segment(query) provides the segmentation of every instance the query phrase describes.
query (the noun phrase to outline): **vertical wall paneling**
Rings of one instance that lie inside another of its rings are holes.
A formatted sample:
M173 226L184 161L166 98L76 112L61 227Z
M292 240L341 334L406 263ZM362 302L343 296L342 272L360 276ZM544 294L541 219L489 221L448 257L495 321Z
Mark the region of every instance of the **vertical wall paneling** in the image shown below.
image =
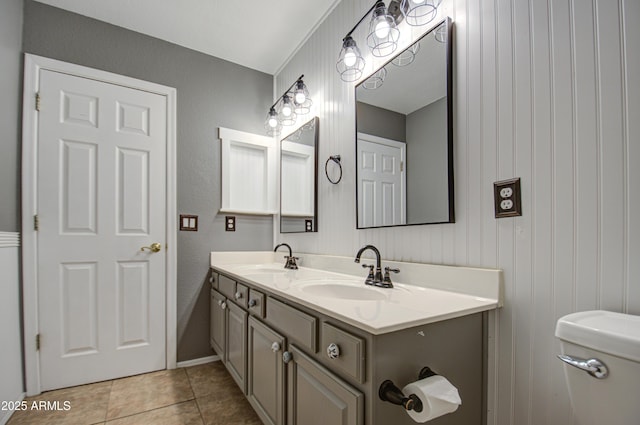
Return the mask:
M0 232L0 342L2 346L2 360L0 364L0 401L20 401L24 398L22 372L22 349L20 325L20 291L19 268L20 234L12 232ZM0 424L5 424L13 412L5 407L0 412Z
M640 221L639 167L640 157L640 63L640 4L635 0L444 0L439 9L439 17L450 16L454 23L454 148L456 224L355 230L355 127L354 84L343 83L334 69L342 38L370 5L370 0L343 0L275 78L279 93L303 72L314 102L312 113L320 118L319 164L332 154L341 154L345 174L339 185L329 185L321 169L319 176L319 233L277 235L281 241L291 243L295 251L353 256L359 247L370 242L379 247L385 259L501 268L504 273L505 306L490 316L489 340L488 423L492 425L557 425L574 423L560 363L555 357L560 348L553 334L556 320L569 312L601 308L640 314ZM521 177L523 216L497 220L493 217L492 182L513 177ZM379 64L368 56L362 30L355 34L368 62L366 74ZM403 23L400 30L412 36L402 41L406 46L430 28L408 29Z
M640 85L637 81L637 77L640 73L640 28L637 24L640 14L640 2L633 0L623 0L622 5L622 23L625 66L624 70L626 101L625 119L626 129L626 159L627 231L626 262L627 268L626 282L627 288L627 304L624 309L635 314L640 314L640 262L637 257L640 252L640 222L637 218L637 214L640 209L640 192L637 187L637 182L640 182L640 168L636 165L640 163L640 146L638 142L640 131L640 121L636 118L640 116Z
M599 92L598 94L600 106L598 119L599 123L600 149L602 173L600 184L602 189L599 210L600 215L602 267L600 271L601 284L600 289L601 307L605 309L621 310L624 303L623 295L624 257L623 253L625 233L624 224L625 211L624 180L625 163L623 159L624 146L623 133L623 78L621 55L622 50L619 11L620 5L618 1L596 0L596 19L598 66L597 72Z

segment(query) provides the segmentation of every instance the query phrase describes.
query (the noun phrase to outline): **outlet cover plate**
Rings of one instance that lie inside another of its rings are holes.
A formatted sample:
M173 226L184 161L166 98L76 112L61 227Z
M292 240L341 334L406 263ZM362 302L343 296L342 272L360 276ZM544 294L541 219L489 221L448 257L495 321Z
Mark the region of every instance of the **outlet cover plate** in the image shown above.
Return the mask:
M520 177L511 179L494 182L494 196L495 218L502 218L507 217L522 216L521 195Z
M234 216L225 216L225 231L230 231L235 232L236 228L236 217Z

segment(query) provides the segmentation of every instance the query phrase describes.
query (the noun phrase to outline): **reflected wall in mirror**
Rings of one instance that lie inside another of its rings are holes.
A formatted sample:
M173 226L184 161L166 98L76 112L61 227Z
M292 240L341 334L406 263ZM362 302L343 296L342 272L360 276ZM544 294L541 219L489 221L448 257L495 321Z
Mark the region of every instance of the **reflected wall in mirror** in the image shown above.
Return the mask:
M447 18L356 87L357 228L443 223L454 222L452 100L451 39L451 20Z
M319 118L315 117L281 141L281 173L280 178L281 182L280 201L280 233L317 232L317 178L318 128Z

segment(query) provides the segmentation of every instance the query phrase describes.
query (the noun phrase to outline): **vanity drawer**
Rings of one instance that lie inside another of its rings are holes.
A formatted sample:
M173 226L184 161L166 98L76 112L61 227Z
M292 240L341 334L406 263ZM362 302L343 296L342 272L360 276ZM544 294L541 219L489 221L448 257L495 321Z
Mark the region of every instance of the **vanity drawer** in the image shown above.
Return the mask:
M217 278L218 284L218 291L227 297L227 298L234 299L236 298L234 296L236 291L236 281L229 278L223 275L219 275L218 280Z
M261 318L265 318L265 295L262 293L252 288L249 289L248 304L248 308L251 313L256 316Z
M360 383L365 383L365 340L340 329L326 322L322 324L321 339L321 346L322 354L334 370L339 370Z
M211 286L211 288L216 289L218 289L218 273L212 270L211 269L209 276L209 282Z
M317 351L317 319L291 306L285 304L271 297L267 297L266 312L266 320L275 327L282 331L288 337L295 340L302 346L310 350L314 353Z
M247 308L247 303L249 291L249 288L241 283L237 283L236 286L236 290L234 294L233 298L235 301L235 303L245 309Z

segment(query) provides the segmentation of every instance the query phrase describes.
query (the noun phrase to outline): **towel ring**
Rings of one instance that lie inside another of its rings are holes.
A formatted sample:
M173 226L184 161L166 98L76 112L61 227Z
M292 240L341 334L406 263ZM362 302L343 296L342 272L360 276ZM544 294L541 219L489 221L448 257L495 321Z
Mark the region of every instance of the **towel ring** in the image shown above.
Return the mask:
M341 159L340 155L331 155L327 160L325 164L325 174L330 183L334 184L334 185L339 183L341 181L342 177L342 170ZM328 168L329 161L333 161L338 165L340 172L338 179L334 181L329 177Z

